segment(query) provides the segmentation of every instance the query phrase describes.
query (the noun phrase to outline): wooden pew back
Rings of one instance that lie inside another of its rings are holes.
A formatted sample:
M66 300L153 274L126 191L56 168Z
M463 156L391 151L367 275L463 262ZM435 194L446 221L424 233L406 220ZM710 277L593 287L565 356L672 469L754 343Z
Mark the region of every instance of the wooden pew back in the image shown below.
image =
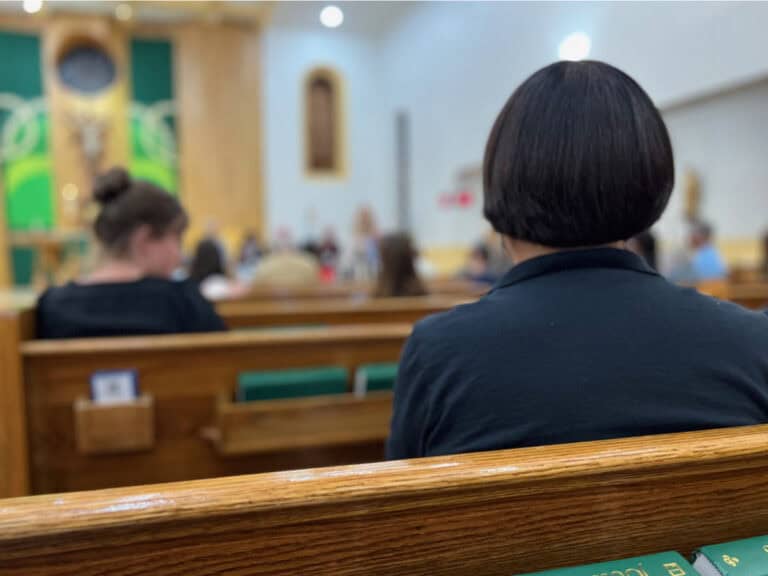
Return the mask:
M768 533L768 427L761 426L544 447L398 462L277 473L85 493L32 497L0 502L0 565L5 576L75 574L81 575L150 573L155 576L227 574L250 575L304 574L342 576L392 574L411 576L508 575L675 549L686 555L700 545Z
M218 408L222 398L231 398L239 372L330 365L345 366L352 374L360 364L397 361L411 326L394 324L371 326L338 326L324 329L226 333L222 334L26 342L21 345L23 364L32 493L44 493L121 486L340 463L366 462L381 459L391 401L356 407L375 414L369 428L363 428L355 414L355 403L313 407L331 417L346 414L345 419L334 423L356 427L366 443L356 445L353 437L338 436L328 449L296 441L288 424L272 431L276 436L252 444L252 453L244 454L242 449L216 443L216 423L227 422L229 435L235 434L238 420L249 424L251 432L267 434L265 415L254 410L241 417L242 408L234 407L225 415ZM137 370L142 393L152 396L151 419L154 423L155 443L147 450L124 454L94 455L78 450L74 407L79 398L88 398L90 377L97 370ZM282 403L271 417L275 422L284 422L292 414ZM322 428L306 427L306 435L323 434ZM281 438L290 451L279 451Z
M267 302L249 301L225 301L217 303L217 310L231 329L271 326L324 325L392 323L414 323L429 315L445 311L468 300L451 297L428 297L410 298L367 299L359 300L350 299L278 301Z

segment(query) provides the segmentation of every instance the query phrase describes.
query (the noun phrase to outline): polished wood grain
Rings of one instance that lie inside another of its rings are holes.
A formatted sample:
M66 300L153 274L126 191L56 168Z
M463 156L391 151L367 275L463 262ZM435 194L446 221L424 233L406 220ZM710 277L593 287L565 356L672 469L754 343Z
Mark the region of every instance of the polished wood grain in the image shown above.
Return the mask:
M726 291L725 298L742 306L753 309L761 309L768 308L768 282L751 282L753 283L733 284L729 284Z
M472 301L466 298L428 296L426 297L374 299L346 299L260 302L256 301L228 301L219 303L216 308L230 328L240 328L266 326L364 324L387 323L414 323L428 315L446 311L460 304Z
M255 229L264 233L262 127L262 36L258 29L223 23L204 25L198 24L175 28L173 32L179 126L180 172L184 202L190 214L193 236L198 236L204 229L209 218L215 220L225 232L239 239L245 230Z
M299 574L326 575L507 575L674 549L686 554L699 545L767 533L768 523L768 427L762 426L554 446L335 468L307 470L95 492L25 498L0 502L0 565L8 576L135 574L203 576L218 574L255 575Z
M205 431L216 425L216 400L222 395L232 398L239 372L330 365L345 366L352 375L360 364L397 361L403 344L411 329L410 325L377 325L373 326L342 326L318 329L169 336L26 342L20 346L25 377L32 493L46 493L181 480L311 466L374 461L383 457L383 437L370 435L370 430L361 426L357 442L334 442L329 446L302 446L290 439L280 415L286 412L282 407L271 421L279 426L286 444L273 443L271 450L224 458L206 438ZM132 454L90 456L77 451L73 406L78 398L89 395L89 379L96 370L137 370L141 391L154 397L155 445L151 450ZM310 409L307 416L320 428L317 414ZM331 410L324 414L326 418L336 417Z
M242 301L285 300L299 300L320 299L325 300L355 298L364 299L369 298L373 291L372 283L356 282L341 282L333 284L317 284L309 286L283 286L271 284L255 284L246 295L237 300ZM426 281L428 293L434 296L478 297L486 293L490 289L487 285L477 284L458 278L434 278Z
M15 310L0 311L0 497L28 495L29 487L27 447L27 425L25 411L25 393L23 383L23 368L19 353L20 339L30 328L28 314Z
M266 453L278 450L329 447L367 442L384 442L388 436L392 409L392 392L373 392L364 397L357 397L352 395L324 396L298 399L237 403L222 398L217 406L216 425L207 434L214 442L219 453L223 455L236 455Z

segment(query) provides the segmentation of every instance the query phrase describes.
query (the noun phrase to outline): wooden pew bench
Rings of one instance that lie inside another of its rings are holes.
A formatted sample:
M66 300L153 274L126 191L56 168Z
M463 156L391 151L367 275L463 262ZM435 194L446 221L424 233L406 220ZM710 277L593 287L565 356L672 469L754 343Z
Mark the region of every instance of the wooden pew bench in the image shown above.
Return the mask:
M761 426L554 446L407 461L306 470L0 501L0 571L5 576L77 575L81 576L150 574L154 576L273 575L351 576L396 574L402 576L504 576L671 550L687 555L697 546L768 533L768 427Z
M332 284L318 284L306 286L282 286L278 284L255 284L245 296L238 300L242 301L267 301L280 300L335 299L368 298L374 286L370 283L356 282L340 282ZM458 278L435 278L426 281L427 289L429 293L436 296L477 297L487 292L490 287Z
M217 303L217 309L230 328L251 328L281 326L291 326L391 323L414 323L429 315L445 311L470 300L466 298L427 296L429 297L354 300L354 299L279 301L269 302L247 301L225 301Z
M22 342L19 346L24 387L16 394L26 403L26 423L16 422L17 431L8 433L22 445L27 444L29 479L29 489L34 494L131 485L334 464L381 460L391 412L391 393L376 393L361 399L350 395L236 405L231 402L239 372L334 365L344 367L352 377L359 365L397 361L411 325L384 324L373 326L339 326L321 329L239 332L220 334ZM110 431L110 416L88 411L78 399L88 398L91 374L105 370L135 370L146 402L131 413L114 409L114 426L123 426L119 433ZM117 453L126 446L117 444L104 451L104 435L136 437L135 452ZM103 446L95 454L88 451L88 446Z

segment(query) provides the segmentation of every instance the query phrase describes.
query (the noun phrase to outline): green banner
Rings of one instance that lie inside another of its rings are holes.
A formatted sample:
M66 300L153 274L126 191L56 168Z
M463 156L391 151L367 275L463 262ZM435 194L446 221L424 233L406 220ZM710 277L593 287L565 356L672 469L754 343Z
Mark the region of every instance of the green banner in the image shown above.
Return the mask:
M130 171L135 178L151 181L173 193L178 193L178 163L173 76L173 53L171 41L159 39L132 39L131 44L131 87L130 128L131 152Z
M50 118L43 93L40 47L40 39L33 35L0 31L0 91L0 170L5 194L7 225L10 230L51 230L55 225L55 213L53 197L53 174L50 147Z

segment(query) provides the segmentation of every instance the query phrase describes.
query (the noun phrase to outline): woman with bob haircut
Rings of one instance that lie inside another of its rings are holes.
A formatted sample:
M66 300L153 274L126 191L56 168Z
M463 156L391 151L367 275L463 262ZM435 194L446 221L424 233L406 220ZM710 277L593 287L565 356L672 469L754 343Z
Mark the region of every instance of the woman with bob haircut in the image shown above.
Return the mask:
M484 164L484 212L515 264L485 298L418 322L404 349L396 386L388 458L407 458L763 423L768 421L768 317L667 282L625 246L627 240L650 228L664 212L674 184L673 149L662 117L644 90L624 72L598 61L557 62L534 73L514 92L501 111L488 139Z

